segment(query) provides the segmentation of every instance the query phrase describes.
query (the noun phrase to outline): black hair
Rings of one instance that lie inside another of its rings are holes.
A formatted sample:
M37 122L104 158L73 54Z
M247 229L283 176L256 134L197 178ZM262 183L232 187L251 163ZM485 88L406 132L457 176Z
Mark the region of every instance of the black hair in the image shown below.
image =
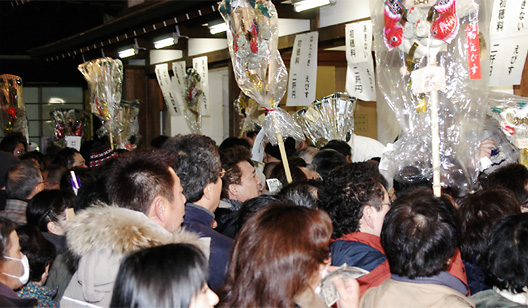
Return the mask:
M11 232L15 231L16 227L17 227L16 223L6 218L2 217L0 217L0 251L2 252L0 256L0 261L4 261L5 257L8 253L8 251L12 244L9 239Z
M132 308L157 307L189 307L192 300L205 285L208 277L208 263L205 257L199 249L192 245L186 244L171 244L144 249L129 255L123 259L115 282L110 307L128 307Z
M448 268L448 260L453 256L458 245L459 238L458 219L456 210L448 199L435 197L430 190L419 189L402 196L395 201L385 217L381 235L381 242L388 260L391 273L413 279L417 277L428 277L436 275Z
M68 170L62 174L60 182L60 190L68 190L73 191L73 185L72 180L71 171L74 171L78 183L81 187L90 183L97 181L96 173L92 170L87 168L75 167Z
M29 282L40 282L47 266L52 264L56 256L56 249L54 245L44 237L40 231L35 226L29 225L21 225L16 230L18 235L22 253L28 258L30 269Z
M524 165L516 163L512 163L505 166L499 168L489 174L485 181L484 186L486 187L501 186L509 189L514 192L520 204L524 204L528 199L528 192L526 188L528 184L528 169Z
M486 269L494 286L502 290L508 290L514 293L522 293L528 285L528 214L524 213L505 217L499 221L492 230L487 245L488 249L486 261L487 265Z
M34 196L29 202L26 208L26 216L28 224L38 227L41 232L49 232L48 227L48 222L57 222L60 216L64 215L66 209L73 207L75 196L72 191L62 190L43 190Z
M282 199L290 200L297 205L315 209L319 198L319 192L323 186L323 182L316 180L311 180L303 182L294 182L288 185L284 186L278 194Z
M267 143L264 150L265 152L266 153L276 158L277 159L282 160L279 147L278 145L272 145L271 143ZM287 157L292 156L295 152L295 139L291 137L288 137L284 139L284 144Z
M22 160L11 166L8 172L6 184L6 190L8 198L15 199L28 199L36 186L42 182L42 178L41 173L37 165L31 160Z
M151 144L150 142L151 147L159 149L163 149L162 148L165 143L170 137L165 135L160 135L152 139Z
M106 187L109 199L115 205L144 213L148 211L154 198L159 195L172 202L174 195L173 190L175 183L174 177L171 173L169 168L174 165L175 159L168 151L155 149L150 149L138 150L124 154L113 162L106 178Z
M0 150L3 151L13 154L14 151L18 145L19 144L23 144L25 149L26 149L27 145L26 139L20 134L13 134L3 138L0 142Z
M53 163L62 165L63 166L69 169L73 168L75 154L80 154L80 152L73 148L66 147L58 152L55 157L53 161Z
M272 179L273 178L278 179L282 184L283 185L287 185L288 183L283 163L279 163L274 166L267 177L268 178ZM307 177L305 173L298 167L290 164L289 166L291 178L292 178L292 183L303 182L307 181Z
M219 151L222 167L225 171L225 175L222 179L222 198L229 198L229 192L228 194L229 185L234 184L241 184L241 179L242 173L238 165L240 163L246 161L252 164L250 161L251 155L250 151L246 148L239 145Z
M221 150L223 150L234 146L237 145L246 147L249 150L251 150L251 146L248 141L245 138L229 137L225 139L224 139L221 144L220 144L218 149Z
M347 163L345 156L335 150L331 149L324 149L315 154L312 164L316 165L316 170L325 181L330 172L336 168L343 165Z
M407 192L413 191L418 188L426 188L431 187L431 183L427 178L423 176L419 168L415 166L406 166L397 172L394 178L393 186L394 188L394 192L396 195L398 197Z
M175 163L172 166L179 177L182 184L184 194L188 202L195 202L199 200L203 197L203 191L206 185L210 183L216 183L219 179L222 168L219 153L215 142L209 137L202 135L192 134L186 135L178 135L166 141L164 149L169 151L175 159Z
M347 156L352 156L351 147L347 142L341 140L337 140L333 139L335 140L330 140L325 146L321 148L321 150L328 149L333 149L337 151L346 157Z
M244 202L243 203L238 213L237 226L237 231L241 229L245 222L258 211L268 205L276 202L281 201L281 198L271 195L266 195L262 194L254 198L249 199Z
M319 191L319 207L327 212L332 219L333 227L332 238L338 238L345 234L359 231L359 222L363 215L363 209L366 204L371 205L377 210L381 209L384 196L383 189L381 183L381 176L375 166L366 162L352 163L344 165L332 171L325 181L323 189Z
M110 201L106 190L105 181L103 180L99 180L94 182L82 185L78 192L74 202L74 206L73 207L76 214L80 211L87 208L97 204L106 204L110 203Z

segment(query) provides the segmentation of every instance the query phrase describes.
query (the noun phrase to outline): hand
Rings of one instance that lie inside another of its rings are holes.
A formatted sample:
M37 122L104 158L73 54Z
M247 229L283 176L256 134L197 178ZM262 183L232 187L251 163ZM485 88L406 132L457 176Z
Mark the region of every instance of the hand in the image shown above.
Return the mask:
M359 308L359 285L356 279L350 279L344 280L339 277L332 280L333 283L336 288L339 295L339 299L337 302L337 308Z

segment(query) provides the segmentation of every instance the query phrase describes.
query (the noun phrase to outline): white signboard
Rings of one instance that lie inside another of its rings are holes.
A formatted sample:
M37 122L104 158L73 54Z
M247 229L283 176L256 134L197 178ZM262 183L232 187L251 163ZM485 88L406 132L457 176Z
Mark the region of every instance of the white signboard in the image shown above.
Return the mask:
M490 51L490 75L489 86L516 85L520 84L521 79L528 48L528 9L527 0L495 0L494 2L490 27L490 33L491 41L489 45Z
M376 101L375 80L372 53L372 25L371 21L364 21L348 24L346 26L345 33L346 57L348 62L346 80L346 90L348 94L364 101Z
M193 58L193 67L201 77L202 90L203 92L201 108L201 116L210 116L209 100L208 71L208 60L207 56L200 57Z
M179 105L176 99L177 95L181 95L174 87L168 71L168 64L159 64L155 66L155 71L158 82L162 91L162 93L168 109L171 115L181 115L181 105Z
M311 33L296 35L290 65L288 92L286 106L306 106L315 101L317 76L317 61L318 39L318 32L311 32Z

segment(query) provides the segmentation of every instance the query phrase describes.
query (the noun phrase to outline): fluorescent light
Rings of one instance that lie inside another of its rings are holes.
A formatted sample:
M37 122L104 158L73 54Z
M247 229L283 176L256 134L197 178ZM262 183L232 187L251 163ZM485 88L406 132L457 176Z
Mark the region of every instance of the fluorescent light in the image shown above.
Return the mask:
M220 24L209 26L210 32L210 33L214 35L215 34L227 31L228 29L228 27L226 23L222 23Z
M118 55L120 58L124 58L128 57L133 56L137 53L136 52L135 48L128 48L130 49L121 50L123 51L118 51Z
M50 97L49 101L47 102L50 104L63 104L65 103L64 99L56 97Z
M294 11L299 12L314 8L323 6L331 4L335 4L336 0L304 0L294 3Z
M174 37L168 37L170 38L161 39L157 41L154 42L154 45L156 49L158 49L173 45L175 44L175 42Z

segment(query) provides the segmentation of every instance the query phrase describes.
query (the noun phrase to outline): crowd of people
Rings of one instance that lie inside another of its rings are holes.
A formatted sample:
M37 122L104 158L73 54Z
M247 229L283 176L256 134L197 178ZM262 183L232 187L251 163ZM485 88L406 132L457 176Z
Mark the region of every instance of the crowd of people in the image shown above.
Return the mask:
M526 307L528 303L528 213L528 168L516 163L508 163L480 177L481 190L463 195L435 197L426 178L402 182L397 175L391 184L378 172L380 150L351 148L345 141L333 140L320 149L287 139L285 143L292 180L289 184L278 146L266 144L263 164L251 159L252 138L228 138L218 145L208 136L191 134L156 138L150 147L133 151L114 151L101 141L86 141L79 151L71 148L49 148L45 155L35 151L29 153L24 138L9 136L0 141L0 225L0 307L328 307L328 299L321 287L321 281L329 281L333 287L336 307ZM351 279L342 268L356 268L363 274Z

